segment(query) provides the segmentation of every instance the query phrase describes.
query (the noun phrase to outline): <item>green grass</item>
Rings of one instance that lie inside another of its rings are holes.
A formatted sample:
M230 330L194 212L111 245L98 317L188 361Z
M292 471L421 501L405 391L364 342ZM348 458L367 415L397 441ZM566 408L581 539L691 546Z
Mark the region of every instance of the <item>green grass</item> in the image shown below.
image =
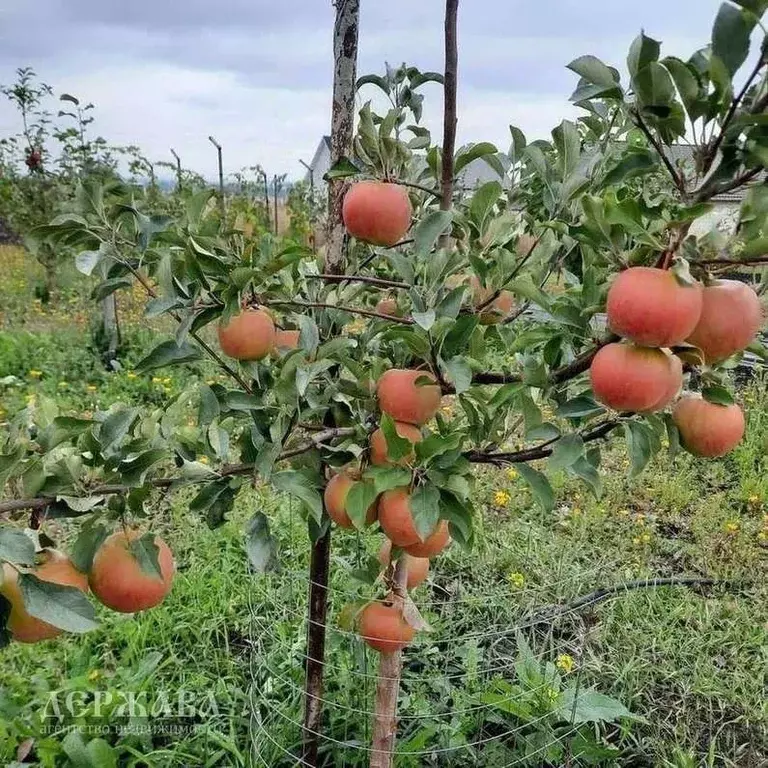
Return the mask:
M541 513L516 473L482 470L477 473L478 543L472 554L453 548L437 560L429 580L413 597L431 626L405 654L399 749L432 754L399 758L400 766L546 766L547 741L568 731L547 731L511 714L485 707L488 691L513 675L517 644L514 627L521 627L535 654L552 663L566 653L574 662L563 683L591 687L622 702L637 718L599 729L599 742L620 752L592 764L646 766L761 766L768 762L768 578L768 476L765 459L768 391L761 381L742 393L751 413L748 438L732 455L714 463L659 456L640 478L629 479L626 454L619 442L605 451L606 489L599 502L566 477L555 477L559 506L553 514ZM175 699L181 691L199 705L215 700L216 712L181 720L174 714L163 722L187 728L182 734L108 735L122 766L293 766L283 751L298 749L309 545L300 514L290 501L259 485L242 494L228 524L213 533L189 513L187 492L156 498L151 516L175 552L180 570L172 594L161 607L131 618L102 611L100 628L82 637L65 637L33 647L15 645L4 651L0 672L0 765L13 762L19 745L32 738L31 765L78 766L64 734L45 734L42 713L51 691L82 692L92 709L111 692L114 701L101 712L108 723L124 722L116 708L128 693ZM33 397L55 397L65 410L86 411L126 398L151 408L211 373L202 370L152 377L128 376L151 334L129 321L125 370L110 374L99 367L89 341L88 325L45 317L22 321L16 314L0 333L0 407L11 414ZM376 658L348 633L345 608L378 593L350 575L377 550L380 536L336 532L334 539L323 752L329 766L366 766L370 725ZM542 607L566 603L601 586L632 579L696 574L740 583L738 587L664 588L635 591L548 622L530 623ZM254 511L266 512L279 542L281 572L264 576L250 574L243 548L243 526ZM20 305L16 282L0 281L1 306ZM66 542L71 529L52 523L50 534ZM71 293L86 297L84 286L75 284ZM568 764L590 765L584 754Z

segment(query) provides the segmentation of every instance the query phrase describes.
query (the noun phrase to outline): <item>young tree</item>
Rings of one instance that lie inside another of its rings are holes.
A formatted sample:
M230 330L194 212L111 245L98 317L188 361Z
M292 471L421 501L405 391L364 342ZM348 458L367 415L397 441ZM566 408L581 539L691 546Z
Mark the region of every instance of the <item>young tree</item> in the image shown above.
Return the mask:
M358 614L362 639L382 654L371 765L387 766L393 758L400 651L425 626L406 590L412 559L435 558L450 541L467 548L473 544L473 465L516 466L542 508L552 509L556 496L544 470L566 470L600 494L601 442L623 432L636 475L668 439L671 448L709 457L731 450L744 435L745 417L728 390L727 362L753 342L764 317L755 290L715 279L726 267L765 265L766 185L749 185L738 229L727 237L695 234L691 225L711 210L712 197L748 185L764 171L768 82L764 40L745 77L740 75L766 2L723 3L709 44L687 60L661 56L661 44L641 33L628 52L629 79L591 55L568 65L580 78L572 99L586 114L531 143L513 126L509 152L484 142L455 149L458 1L446 0L445 129L441 148L419 123L421 101L397 97L385 116L364 105L354 133L353 113L359 2L337 3L328 237L323 266L308 248L267 234L255 241L221 227L210 190L188 197L183 215L172 219L143 209L128 186L83 180L76 214L41 230L39 236L80 248L101 272L100 296L138 281L148 293L147 316L167 315L177 321L177 333L146 354L139 372L211 358L229 381L183 393L157 414L118 404L88 420L61 416L51 409L26 409L13 420L0 457L0 473L10 492L0 511L16 523L29 511L33 529L58 516L80 517L83 525L71 554L76 569L89 573L111 529L123 527L134 583L153 578L160 597L172 572L164 546L150 533L129 533L146 518L154 489L201 486L190 506L212 525L221 524L240 490L255 473L302 502L312 546L309 586L304 764L315 765L322 726L322 682L332 526L381 529L391 544L384 589ZM2 600L11 636L20 610L54 627L80 632L93 626L92 608L80 590L35 575L35 545L13 524L0 529L0 554L19 589ZM275 555L267 519L258 511L249 528L265 568ZM500 177L468 192L461 171L478 159L494 168ZM405 66L388 80L363 78L359 85L417 84L436 77ZM694 140L691 164L674 162L672 148L685 137ZM490 349L506 352L504 369L489 370Z

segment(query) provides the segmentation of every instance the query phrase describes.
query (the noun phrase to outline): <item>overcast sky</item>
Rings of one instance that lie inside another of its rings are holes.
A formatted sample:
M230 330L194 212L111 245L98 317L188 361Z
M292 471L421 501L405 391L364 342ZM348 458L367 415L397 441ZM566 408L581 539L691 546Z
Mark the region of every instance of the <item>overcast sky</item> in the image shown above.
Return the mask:
M223 144L227 171L261 162L269 173L287 172L294 179L302 174L299 158L310 160L321 135L329 130L333 9L329 0L0 0L0 84L12 82L16 67L31 66L59 93L67 91L96 104L96 130L113 144L138 143L151 159L168 159L171 145L179 152L185 165L213 178L216 152L206 139L211 133ZM507 149L510 123L520 126L530 138L543 137L564 117L577 114L567 100L577 80L564 66L579 54L592 53L622 68L628 47L641 28L664 43L663 53L687 56L708 41L719 0L464 0L460 5L459 141L492 141ZM394 64L406 61L424 70L442 70L442 0L361 0L360 74L382 71L385 59ZM439 132L441 103L439 87L427 84L425 123ZM0 103L0 136L18 130L17 116L5 102Z

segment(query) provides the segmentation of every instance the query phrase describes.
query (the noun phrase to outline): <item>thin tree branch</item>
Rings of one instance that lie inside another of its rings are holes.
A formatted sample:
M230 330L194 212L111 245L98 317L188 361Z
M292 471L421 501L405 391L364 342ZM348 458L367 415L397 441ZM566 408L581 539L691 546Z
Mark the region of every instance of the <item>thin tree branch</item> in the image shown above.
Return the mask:
M713 185L709 182L704 184L696 194L694 198L696 202L706 202L712 198L738 189L746 184L760 174L764 167L760 166L743 173L730 182L725 183L719 186Z
M695 262L695 265L704 265L713 267L724 266L722 267L732 266L755 267L759 267L768 264L768 256L763 256L752 259L746 259L744 260L719 258L721 259L704 260Z
M734 118L738 109L757 76L764 65L764 56L761 55L753 70L748 77L743 87L732 103L724 119L718 134L711 146L707 151L706 159L703 170L704 175L708 174L717 157L717 154L724 140L727 129Z
M239 463L224 466L214 475L198 480L191 481L181 477L159 478L151 481L147 484L152 488L161 489L168 488L176 484L196 484L222 478L254 473L255 464ZM353 435L355 432L354 428L334 428L319 432L306 442L283 452L278 456L277 461L283 461L303 454L320 447L332 439ZM4 516L17 511L28 509L43 509L56 502L56 497L39 497L35 498L18 499L0 502L0 516ZM130 492L133 488L125 485L117 484L99 486L88 491L87 496L98 496L119 495Z
M446 0L445 27L444 109L441 181L442 195L439 208L444 211L451 211L453 203L454 175L454 162L457 122L458 39L458 12L459 0ZM439 247L446 248L451 234L442 234L439 240Z
M417 183L396 179L392 183L421 191L429 194L439 199L443 198L441 190L428 187Z
M306 308L329 309L341 311L353 314L382 319L395 323L411 325L415 322L409 317L398 317L365 309L321 302L309 302L293 300L268 300L260 303L266 306L294 306Z
M469 462L476 463L489 464L499 467L515 464L526 463L551 456L554 450L553 446L558 442L560 438L556 438L528 449L512 452L496 452L470 451L464 454ZM584 442L592 442L604 438L620 425L620 420L609 420L580 435Z
M403 282L368 276L344 274L345 275L320 274L318 275L308 275L306 279L322 280L326 282L340 283L345 282L356 282L363 283L385 288L404 289L408 290L412 287L407 283Z
M570 363L552 371L549 376L548 382L550 386L561 384L574 378L589 369L593 359L600 349L610 343L617 341L619 337L611 333L600 340L592 347L581 354ZM523 378L520 373L477 372L473 376L471 383L481 385L502 385L522 382ZM452 388L444 389L444 394L452 394Z
M515 267L512 272L500 288L495 291L489 298L476 308L476 312L480 313L494 302L500 296L502 292L509 283L514 280L528 261L533 252L539 243L540 238L536 238L534 242L522 259Z
M677 171L664 151L663 147L650 130L638 112L634 109L631 113L637 126L641 130L653 147L657 152L672 178L679 192L685 197L687 194L684 180L682 174Z

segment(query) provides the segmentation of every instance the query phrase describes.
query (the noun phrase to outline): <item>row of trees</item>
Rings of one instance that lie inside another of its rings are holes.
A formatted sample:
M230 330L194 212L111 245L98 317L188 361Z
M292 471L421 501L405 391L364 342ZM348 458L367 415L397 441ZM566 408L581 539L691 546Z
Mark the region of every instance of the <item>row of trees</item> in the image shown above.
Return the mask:
M82 593L35 578L33 549L19 543L26 514L42 538L48 519L79 517L82 530L72 549L75 564L86 572L113 527L145 527L155 489L197 487L189 508L217 526L255 473L302 502L312 549L309 583L304 764L316 765L322 722L323 658L333 520L362 530L377 523L391 542L382 588L361 615L361 633L382 654L371 765L392 764L401 649L424 624L407 592L410 557L432 557L450 540L466 548L473 544L473 465L516 466L542 508L551 510L556 498L546 472L566 471L601 492L601 442L623 433L636 475L668 440L673 454L682 444L700 455L722 453L740 440L745 422L729 390L728 367L752 340L763 317L753 292L725 291L733 325L722 327L717 274L737 264L752 268L766 264L768 187L757 183L768 155L768 71L765 40L750 57L750 44L768 0L724 2L716 18L711 43L685 60L662 56L660 43L641 33L627 56L629 79L591 55L568 65L579 78L572 99L585 113L554 128L551 139L530 141L514 126L507 152L485 142L455 148L458 0L446 2L446 63L442 76L405 66L374 81L395 99L388 113L376 116L367 103L354 121L359 0L337 4L327 245L320 256L305 244L247 235L222 219L209 189L187 196L181 212L159 210L131 184L91 175L80 179L67 211L34 232L40 246L77 251L77 264L98 278L95 295L106 297L138 282L147 293L147 317L169 316L178 331L149 352L136 369L143 372L210 358L229 380L184 393L151 414L121 403L89 419L27 409L12 419L0 453L0 474L10 495L0 510L12 523L0 529L0 557L20 572L21 593L31 616L77 632L93 626L92 608ZM747 186L737 232L691 235L692 224L711 210L714 196ZM445 123L440 145L420 123L422 104L413 91L429 79L443 83ZM277 555L266 517L257 511L248 529L253 566L269 568ZM500 178L468 193L455 187L458 173L479 158L498 170ZM150 534L129 547L148 574L161 574L159 550ZM680 140L694 144L693 165L675 163L671 149ZM503 349L508 363L490 370L490 349ZM693 392L668 413L682 385ZM608 301L609 330L598 321ZM450 414L438 407L450 397Z

